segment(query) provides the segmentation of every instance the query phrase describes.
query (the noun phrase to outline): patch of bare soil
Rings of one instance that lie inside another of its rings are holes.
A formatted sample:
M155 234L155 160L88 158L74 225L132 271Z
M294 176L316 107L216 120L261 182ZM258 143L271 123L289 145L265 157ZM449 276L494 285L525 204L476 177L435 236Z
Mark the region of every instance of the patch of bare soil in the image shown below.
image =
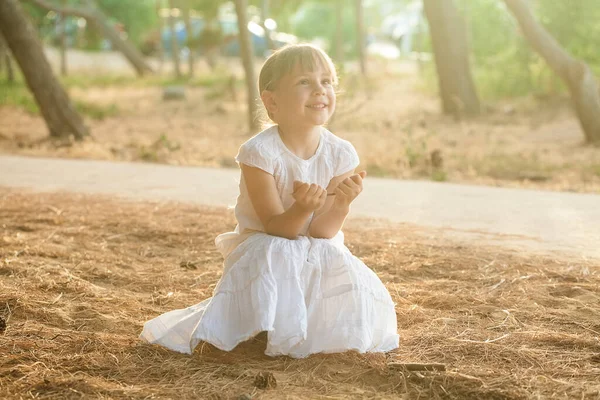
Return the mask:
M371 175L405 179L419 179L567 191L600 193L600 148L583 145L583 133L566 99L540 102L529 99L489 106L482 117L469 120L440 116L438 99L419 90L415 72L386 70L386 66L373 66L378 74L367 83L350 73L342 77L337 111L329 127L335 133L353 143L361 156L362 165ZM44 141L47 133L41 118L10 107L0 107L0 152L41 156L83 158L221 167L235 167L233 159L241 143L252 135L247 128L244 91L232 92L228 83L216 83L209 88L187 87L185 101L162 101L162 88L142 85L71 89L71 95L76 99L101 106L114 106L119 114L100 120L87 120L94 136L80 143L67 144Z
M180 398L239 399L402 398L461 399L594 398L600 397L600 271L590 262L548 258L452 242L434 232L374 221L353 220L345 231L349 248L381 277L396 303L401 347L388 355L347 353L331 355L315 355L301 361L285 357L270 358L264 355L265 339L263 334L228 353L202 343L191 357L138 341L143 322L165 311L194 304L209 296L220 276L222 261L213 244L216 235L234 228L231 210L172 203L135 203L103 197L68 194L40 194L0 188L0 315L6 326L0 333L0 398ZM410 364L443 364L430 371Z

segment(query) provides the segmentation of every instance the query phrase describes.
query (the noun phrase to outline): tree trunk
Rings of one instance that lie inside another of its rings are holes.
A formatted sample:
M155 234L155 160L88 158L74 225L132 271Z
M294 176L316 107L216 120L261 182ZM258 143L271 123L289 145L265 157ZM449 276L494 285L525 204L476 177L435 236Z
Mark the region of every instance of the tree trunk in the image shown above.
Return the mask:
M356 0L355 6L356 8L356 26L357 44L357 48L361 74L364 76L366 75L365 42L364 21L364 11L363 7L362 0Z
M518 22L526 38L535 51L541 55L550 67L566 84L569 90L575 110L588 143L600 144L600 87L590 68L585 63L574 58L566 51L560 45L534 18L527 4L520 0L504 0L509 9Z
M89 23L94 25L102 35L110 41L114 48L122 53L140 76L147 72L152 72L151 68L146 62L143 56L134 45L128 41L124 41L120 36L119 32L109 23L107 17L97 8L92 0L86 0L87 8L65 7L59 7L52 4L46 0L30 0L41 8L65 15L70 15L85 18Z
M338 65L342 67L344 59L344 48L343 25L343 0L335 0L335 37L334 41L335 47L334 56Z
M271 36L271 32L267 27L265 24L266 19L270 18L269 17L269 0L262 0L261 6L262 22L262 26L264 30L265 34L266 43L269 50L275 50L275 46Z
M472 77L470 68L468 43L465 23L452 0L423 0L425 14L429 24L442 102L443 112L458 116L462 114L473 115L479 114L481 109L479 100Z
M13 55L20 67L27 84L32 93L47 124L51 137L67 137L72 136L79 140L89 134L80 115L76 112L66 93L54 75L48 61L45 56L41 43L37 37L34 28L27 18L18 0L2 0L0 4L0 32L4 37Z
M162 37L165 25L164 26L164 21L162 16L161 11L164 7L163 6L163 0L156 0L156 11L158 18L159 26L158 43L157 43L160 62L159 66L159 70L163 71L162 70L164 64L165 58L165 51L163 43L163 39Z
M189 51L188 62L188 73L189 77L193 77L194 75L195 58L194 55L194 42L193 33L190 15L190 7L189 0L183 0L181 6L182 13L185 25L187 42L187 46Z
M253 54L253 48L248 29L247 4L247 0L235 0L235 7L239 32L239 38L240 48L245 74L245 78L247 89L247 95L249 119L249 126L251 131L259 128L259 122L257 116L258 109L257 104L259 97L255 76Z
M4 69L4 65L5 55L8 54L7 47L6 49L3 39L3 37L0 32L0 73L2 73Z
M14 82L14 73L11 59L10 55L10 51L6 44L0 29L0 72L6 66L6 78L8 82Z
M182 74L181 73L180 60L179 55L180 51L176 34L175 26L175 22L173 14L173 0L168 0L168 6L169 10L168 23L170 35L171 52L171 56L173 61L174 67L174 71L177 78L180 78Z
M4 60L7 72L6 71L7 81L11 83L15 81L15 75L14 70L13 63L11 58L9 49L7 47L7 50L5 54Z
M60 15L59 31L60 31L60 69L62 77L67 75L67 57L66 53L67 49L66 38L67 40L66 33L66 15L62 14L58 14ZM67 0L63 0L62 3L63 7L67 5Z

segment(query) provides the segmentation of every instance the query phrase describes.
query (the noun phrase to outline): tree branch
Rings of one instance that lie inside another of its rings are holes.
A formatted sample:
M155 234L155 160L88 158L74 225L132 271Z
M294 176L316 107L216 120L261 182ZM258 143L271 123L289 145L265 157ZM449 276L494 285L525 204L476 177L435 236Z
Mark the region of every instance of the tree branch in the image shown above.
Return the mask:
M577 62L572 56L561 47L554 37L547 32L542 26L537 23L528 5L522 0L504 0L504 2L520 25L521 29L533 48L546 60L548 64L557 74L565 79L569 79L569 66Z

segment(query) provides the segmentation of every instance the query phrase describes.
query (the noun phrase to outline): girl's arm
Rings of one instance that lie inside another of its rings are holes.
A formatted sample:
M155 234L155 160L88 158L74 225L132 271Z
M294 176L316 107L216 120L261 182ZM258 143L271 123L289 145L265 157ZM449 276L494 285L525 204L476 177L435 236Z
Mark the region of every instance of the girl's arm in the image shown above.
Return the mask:
M258 168L249 166L245 164L240 164L250 199L254 209L262 223L267 234L295 240L313 211L322 207L327 196L325 190L314 185L300 184L295 188L294 195L296 201L288 210L284 210L272 175Z
M324 206L315 215L309 228L309 234L315 238L324 238L328 239L334 237L342 227L350 210L350 204L358 195L362 190L362 179L366 176L366 172L362 172L358 174L355 174L351 171L343 175L333 178L327 188L328 193L334 192L336 196L329 196Z

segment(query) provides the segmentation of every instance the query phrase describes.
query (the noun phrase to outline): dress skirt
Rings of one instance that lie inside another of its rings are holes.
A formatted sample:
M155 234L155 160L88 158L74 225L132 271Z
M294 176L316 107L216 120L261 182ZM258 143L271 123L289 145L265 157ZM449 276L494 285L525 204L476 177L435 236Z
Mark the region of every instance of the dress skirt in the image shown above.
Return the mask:
M271 356L284 355L300 358L316 353L328 353L355 350L359 352L385 352L397 348L399 343L395 306L388 291L374 272L350 252L343 242L342 233L331 239L316 239L303 236L295 241L262 233L254 233L234 248L225 259L223 275L214 290L213 296L188 308L170 311L146 322L140 337L150 343L155 343L178 352L191 354L199 342L205 341L226 352L263 331L268 331L266 353Z

